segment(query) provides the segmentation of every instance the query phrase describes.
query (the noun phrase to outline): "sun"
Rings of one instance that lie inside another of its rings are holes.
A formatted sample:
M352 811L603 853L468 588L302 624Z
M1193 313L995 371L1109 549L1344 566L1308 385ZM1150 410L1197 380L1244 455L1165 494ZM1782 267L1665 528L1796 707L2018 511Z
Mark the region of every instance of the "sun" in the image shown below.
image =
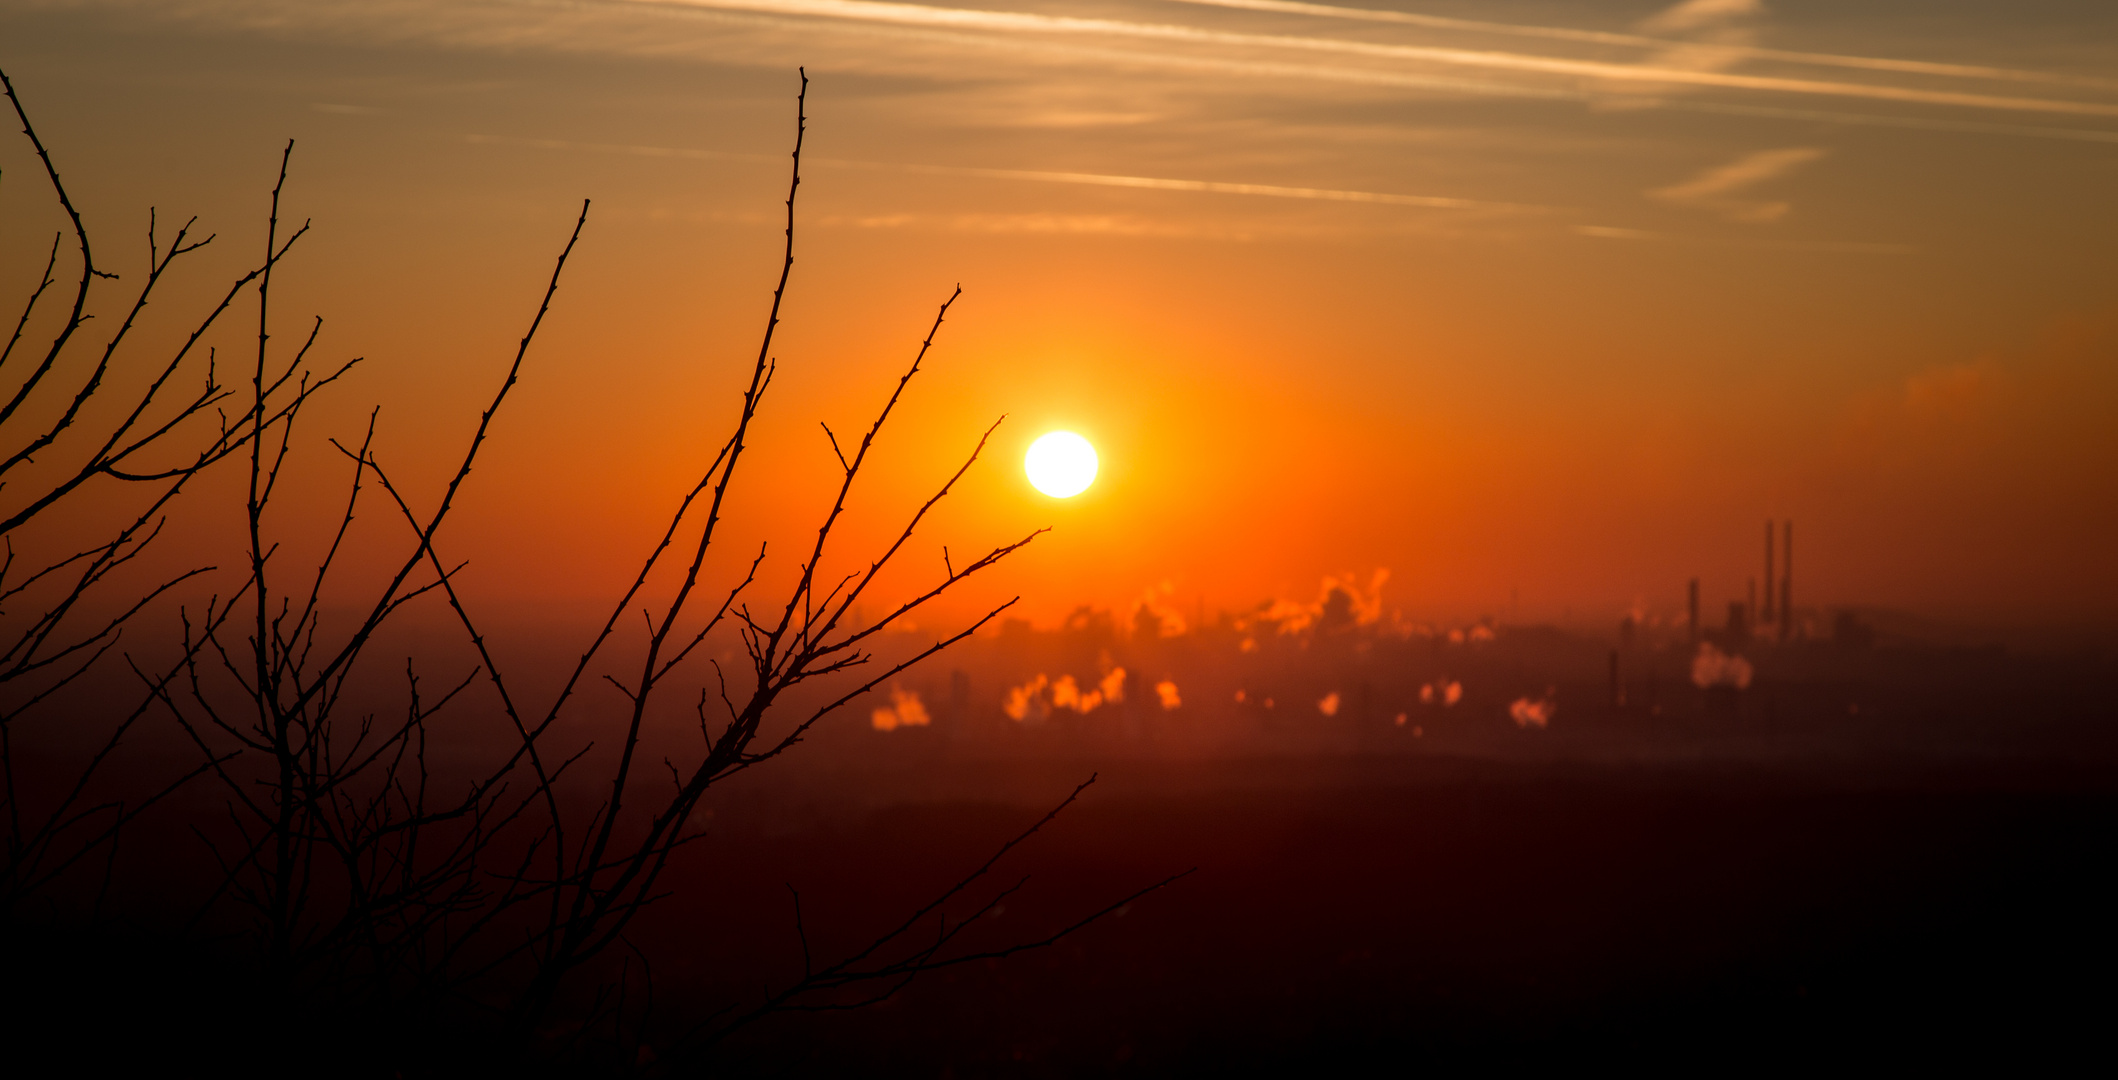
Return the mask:
M1039 438L1031 445L1025 457L1024 466L1029 482L1045 495L1055 498L1070 498L1087 489L1097 476L1099 461L1094 447L1082 436L1068 431L1053 431Z

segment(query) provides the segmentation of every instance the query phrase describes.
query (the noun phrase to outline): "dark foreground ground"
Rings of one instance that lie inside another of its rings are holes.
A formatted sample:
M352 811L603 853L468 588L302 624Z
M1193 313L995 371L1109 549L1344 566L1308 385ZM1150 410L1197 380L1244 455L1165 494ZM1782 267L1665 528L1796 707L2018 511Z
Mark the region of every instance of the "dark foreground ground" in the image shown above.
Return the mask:
M1580 762L1407 755L1311 756L1198 761L919 760L823 770L723 801L711 841L634 938L654 963L658 1014L649 1053L692 1018L791 978L801 963L787 886L800 889L818 960L844 953L947 885L1100 765L1103 778L1070 811L999 867L998 882L1031 881L971 935L972 948L1025 939L1179 869L1197 872L1049 949L925 976L873 1009L773 1019L726 1046L716 1068L738 1075L1032 1076L1251 1072L1259 1069L1481 1067L1597 1060L1699 1069L1980 1062L2012 1068L2103 1051L2117 951L2118 784L2109 768L2045 759ZM326 1016L291 1046L213 948L107 935L91 941L18 932L8 966L10 1052L56 1052L85 1072L109 1067L326 1074L393 1038ZM414 1057L409 1070L461 1074L464 1063Z
M2107 773L2046 764L1512 764L1460 759L1337 758L1115 768L1020 861L1033 880L984 931L995 944L1192 865L1197 873L1050 950L926 977L877 1008L772 1023L736 1048L731 1062L761 1074L853 1071L932 1076L1209 1073L1265 1067L1483 1065L1593 1058L1715 1070L1749 1064L1820 1065L1852 1053L1880 1064L1982 1058L2011 1067L2099 1048L2112 994L2118 793ZM761 932L720 933L672 907L659 913L674 996L708 990L681 974L684 955L748 953L747 969L789 975L796 948L783 880L802 888L814 940L852 943L1032 815L1017 807L947 800L888 808L784 832L734 825L723 856L758 887L731 898ZM1051 765L979 771L974 782L1064 792L1069 770Z

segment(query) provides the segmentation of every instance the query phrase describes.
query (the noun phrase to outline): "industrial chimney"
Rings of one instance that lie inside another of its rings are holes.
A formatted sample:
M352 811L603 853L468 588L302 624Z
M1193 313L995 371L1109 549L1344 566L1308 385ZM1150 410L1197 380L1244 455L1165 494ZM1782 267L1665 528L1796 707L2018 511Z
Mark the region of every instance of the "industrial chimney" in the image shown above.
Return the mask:
M1688 600L1688 623L1691 644L1696 645L1700 636L1699 608L1700 604L1700 579L1694 578L1689 581Z
M1783 523L1784 531L1782 547L1784 560L1779 607L1783 639L1791 638L1795 630L1792 602L1793 550L1793 522L1789 519Z
M1758 614L1760 625L1771 625L1775 619L1774 590L1774 529L1772 520L1768 519L1765 524L1764 535L1765 568L1763 605Z

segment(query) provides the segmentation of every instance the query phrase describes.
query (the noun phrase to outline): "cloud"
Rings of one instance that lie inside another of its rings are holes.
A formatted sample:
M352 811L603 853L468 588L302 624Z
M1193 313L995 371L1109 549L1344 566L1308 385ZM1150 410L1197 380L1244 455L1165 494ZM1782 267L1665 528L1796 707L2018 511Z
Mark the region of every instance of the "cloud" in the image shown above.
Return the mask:
M893 686L890 691L892 706L875 708L871 714L871 726L878 731L891 731L901 727L925 727L930 725L931 718L917 693Z
M1759 0L1684 0L1639 22L1635 27L1644 33L1688 33L1720 27L1732 22L1763 14L1764 6Z
M2118 140L2118 132L1959 121L1935 116L1871 116L1723 101L1667 100L1674 85L1780 96L1830 97L2055 116L2118 118L2118 102L1976 93L1936 87L1933 78L2051 84L2104 92L2118 88L2118 80L1978 66L1716 45L1748 59L1919 76L1922 83L1845 82L1559 55L1357 41L1297 34L1240 34L1198 27L849 0L636 0L599 4L378 3L371 0L191 0L181 3L102 0L92 6L137 14L141 20L386 45L664 57L742 64L807 62L811 68L932 79L939 71L978 84L981 95L1035 70L1017 62L977 72L966 60L970 53L1096 66L1108 72L1218 75L1218 79L1184 79L1179 93L1253 93L1259 80L1307 81L1473 97L1610 101L1616 84L1650 86L1662 107L1727 114L2062 139ZM1190 0L1195 5L1256 9L1563 42L1664 50L1696 43L1599 31L1507 24L1273 0ZM1024 87L1018 115L1034 114L1055 88L1049 81ZM1110 47L1095 38L1156 42L1168 47Z
M1367 42L1299 35L1238 33L1182 25L934 6L873 0L625 0L635 4L760 13L900 26L944 28L1009 36L1117 37L1185 44L1316 53L1567 79L1665 84L1799 95L1857 98L1966 108L2118 118L2118 104L2011 96L1888 85L1747 74L1653 63L1637 64L1513 52ZM1459 89L1489 92L1538 92L1538 87L1463 86ZM1313 74L1359 74L1348 70L1324 68ZM1398 72L1367 72L1368 77L1387 79ZM1176 58L1140 56L1140 60Z
M1906 379L1904 399L1906 410L1917 417L1957 421L1969 419L1977 413L1982 402L1990 398L1999 374L1994 364L1981 362L1952 364L1921 372Z
M1766 118L1865 127L1873 127L2041 138L2104 143L2118 142L2118 131L2078 128L2046 127L1975 121L1926 116L1899 116L1702 101L1666 101L1659 104L1662 108L1716 115Z
M1900 370L1878 373L1842 402L1810 483L1866 504L1886 505L1897 520L1921 522L1912 544L1978 544L2011 570L2007 587L1998 571L1954 577L1961 589L1981 591L1996 608L2024 588L2052 588L2027 579L2071 582L2054 590L2054 597L2087 596L2074 579L2111 561L2078 545L2118 533L2118 404L2118 322L2107 318L2057 324L2031 340L1990 351L1952 348Z
M1690 200L1725 195L1785 174L1802 165L1824 156L1824 149L1810 147L1795 147L1754 152L1728 164L1706 170L1691 180L1657 191L1658 196L1674 200Z
M1665 244L1690 247L1829 252L1876 255L1901 255L1914 253L1919 248L1908 244L1890 242L1815 240L1800 240L1754 236L1697 236L1662 233L1623 227L1595 225L1576 225L1567 230L1574 235L1596 239Z
M1022 213L985 213L930 216L903 214L819 217L814 223L821 228L899 229L910 228L993 235L1050 235L1140 237L1245 241L1253 238L1245 232L1190 225L1131 215L1026 212Z
M1739 198L1737 193L1786 175L1827 155L1825 149L1813 147L1792 147L1753 152L1728 163L1706 169L1685 181L1648 192L1651 197L1677 205L1712 211L1733 221L1757 224L1779 220L1792 209L1785 201L1767 201Z
M804 164L812 167L1132 189L1352 203L1434 209L1535 211L1555 209L1551 207L1444 196L1257 184L1226 181L1072 172L1004 169L805 157ZM786 156L750 153L471 134L465 140L478 145L504 145L648 157L718 161L784 162ZM1064 225L1011 231L1082 231ZM904 221L892 220L882 224L901 224L911 219L901 215Z
M1957 483L1969 482L1972 468L1989 468L2005 457L1997 452L2005 447L2020 452L2037 441L2031 431L2048 434L2068 426L2055 421L2068 412L2056 398L2060 390L2025 397L2019 374L1990 359L1935 365L1869 391L1855 402L1840 432L1841 453L1868 467L1881 467L1892 473L1915 467L1934 473L1954 473Z
M1639 63L1641 68L1704 73L1726 71L1751 56L1745 49L1755 41L1756 30L1747 23L1763 11L1757 0L1684 0L1637 24L1645 32L1678 35L1681 40L1667 42ZM1605 87L1618 98L1601 103L1607 107L1643 107L1657 104L1662 97L1698 88L1669 81L1619 81Z
M1665 38L1573 28L1485 21L1367 8L1337 6L1288 0L1171 0L1177 3L1371 22L1392 23L1449 31L1653 49L1682 44ZM1738 45L1732 49L1743 57L1798 64L1935 76L2118 90L2118 80L2097 77L1986 66L1790 50ZM1651 23L1694 5L1681 4L1639 25L1652 33ZM1762 11L1762 4L1727 3L1705 6Z
M1547 207L1449 197L1214 181L1063 172L969 168L917 165L872 166L901 172L944 173L998 179L1170 191L1208 193L1444 209L1476 209L1542 210ZM827 162L831 164L860 167L860 162Z

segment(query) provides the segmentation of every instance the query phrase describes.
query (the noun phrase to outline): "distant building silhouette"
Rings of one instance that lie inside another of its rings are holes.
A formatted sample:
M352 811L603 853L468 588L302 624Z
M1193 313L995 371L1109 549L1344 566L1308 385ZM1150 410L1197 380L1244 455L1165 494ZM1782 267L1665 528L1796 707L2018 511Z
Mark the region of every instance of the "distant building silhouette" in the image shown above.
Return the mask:
M1765 522L1764 537L1764 586L1763 605L1759 612L1760 622L1767 625L1773 624L1775 618L1774 593L1774 531L1773 522L1769 519Z
M972 682L968 673L960 668L951 671L948 704L949 727L951 735L961 735L970 726L972 714Z
M1858 614L1851 610L1842 610L1836 613L1833 624L1833 643L1842 649L1865 650L1873 647L1877 636L1874 628L1859 618Z
M1784 522L1783 552L1784 570L1782 575L1779 607L1783 640L1792 639L1797 629L1793 616L1794 612L1792 601L1793 557L1793 525L1790 519Z
M1701 629L1700 618L1700 583L1697 577L1690 579L1688 590L1688 626L1690 643L1696 645L1700 638Z

